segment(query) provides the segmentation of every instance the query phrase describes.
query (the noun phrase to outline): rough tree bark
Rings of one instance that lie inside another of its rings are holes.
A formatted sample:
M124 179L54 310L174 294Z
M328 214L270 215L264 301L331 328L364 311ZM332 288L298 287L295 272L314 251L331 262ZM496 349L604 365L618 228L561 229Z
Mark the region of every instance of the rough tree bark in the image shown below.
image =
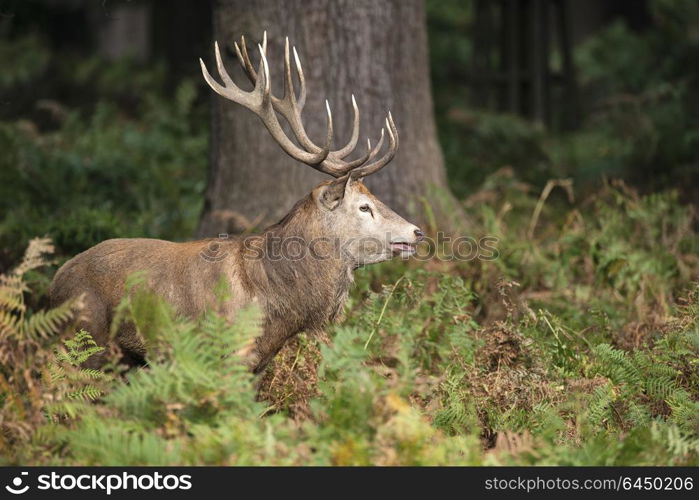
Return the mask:
M297 47L307 80L308 96L303 116L310 136L321 145L326 126L324 99L328 98L332 107L335 129L335 148L349 140L352 120L351 93L355 94L361 115L360 137L369 136L376 143L387 110L391 110L400 134L400 150L391 164L366 180L368 187L381 199L399 213L418 222L422 220L423 196L428 198L435 186L448 195L443 157L436 136L430 83L424 6L422 0L280 0L218 0L214 5L214 36L225 50L225 63L235 81L243 88L250 89L232 50L233 44L244 33L256 65L258 54L253 50L266 28L269 42L268 56L274 93L281 95L284 35ZM271 138L257 117L241 107L213 94L212 152L205 206L198 232L202 238L225 232L236 233L248 228L275 222L317 183L327 177L288 157ZM205 59L209 68L215 68L212 49ZM363 153L364 139L356 149Z

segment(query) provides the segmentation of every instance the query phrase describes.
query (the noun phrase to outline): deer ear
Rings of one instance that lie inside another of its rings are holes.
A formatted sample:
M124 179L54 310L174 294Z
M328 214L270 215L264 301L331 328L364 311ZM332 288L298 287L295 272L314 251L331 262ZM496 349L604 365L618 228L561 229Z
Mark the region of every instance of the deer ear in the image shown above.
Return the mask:
M348 174L335 180L324 188L319 197L323 206L329 210L333 210L338 207L344 198L346 191L352 181L352 176Z

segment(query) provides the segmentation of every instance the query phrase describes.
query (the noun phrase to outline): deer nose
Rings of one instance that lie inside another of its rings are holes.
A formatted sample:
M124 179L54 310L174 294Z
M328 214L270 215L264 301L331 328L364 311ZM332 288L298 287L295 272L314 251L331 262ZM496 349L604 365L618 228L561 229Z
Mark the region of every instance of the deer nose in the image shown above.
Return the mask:
M424 240L425 236L424 232L423 231L419 229L415 229L414 232L415 235L418 241L420 241Z

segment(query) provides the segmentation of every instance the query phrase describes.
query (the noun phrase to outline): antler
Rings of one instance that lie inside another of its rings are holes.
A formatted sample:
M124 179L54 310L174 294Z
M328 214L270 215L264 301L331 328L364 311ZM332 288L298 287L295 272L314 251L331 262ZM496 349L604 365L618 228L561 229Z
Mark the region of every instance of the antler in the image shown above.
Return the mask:
M329 104L326 99L326 107L328 124L325 145L321 147L312 142L305 130L301 116L306 99L306 88L305 79L299 57L295 47L293 51L296 70L300 84L300 93L297 99L292 79L288 36L285 41L284 58L284 96L279 98L271 94L271 88L268 63L266 57L267 39L265 30L262 44L257 44L260 55L260 63L257 72L253 67L247 49L244 36L241 36L240 44L234 43L235 51L241 65L254 87L251 92L245 92L235 85L224 67L217 42L215 45L215 52L218 71L225 86L222 86L212 78L202 60L200 59L203 76L211 88L220 95L253 111L262 121L273 137L287 154L315 169L338 178L350 173L353 178L361 178L376 172L392 160L398 147L398 134L390 111L385 121L389 137L389 148L380 159L372 162L382 147L384 139L384 129L382 128L379 143L372 149L370 139L367 139L367 152L356 160L348 161L343 160L354 151L359 137L359 112L354 96L351 96L354 113L353 128L351 138L345 146L337 150L330 150L333 137L333 123ZM276 113L280 114L288 123L300 147L287 137L278 120Z

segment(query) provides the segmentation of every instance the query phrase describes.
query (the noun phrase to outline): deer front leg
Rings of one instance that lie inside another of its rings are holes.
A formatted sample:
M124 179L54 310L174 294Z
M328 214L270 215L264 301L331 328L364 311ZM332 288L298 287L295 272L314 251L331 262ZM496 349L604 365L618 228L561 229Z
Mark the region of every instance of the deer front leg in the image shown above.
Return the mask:
M257 374L261 373L289 339L298 333L297 329L291 329L286 325L284 321L268 321L264 329L264 334L254 339L254 342L240 350L246 352L246 364L252 368L253 373Z

